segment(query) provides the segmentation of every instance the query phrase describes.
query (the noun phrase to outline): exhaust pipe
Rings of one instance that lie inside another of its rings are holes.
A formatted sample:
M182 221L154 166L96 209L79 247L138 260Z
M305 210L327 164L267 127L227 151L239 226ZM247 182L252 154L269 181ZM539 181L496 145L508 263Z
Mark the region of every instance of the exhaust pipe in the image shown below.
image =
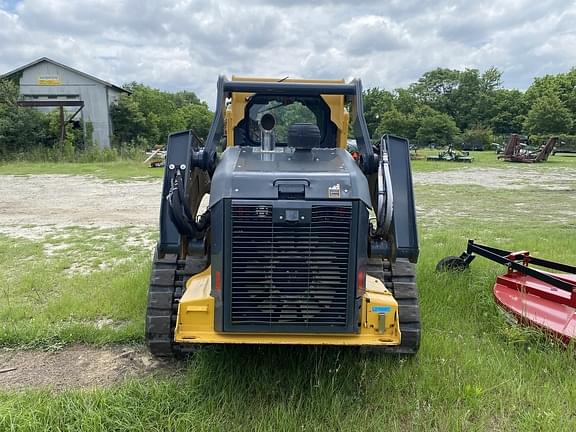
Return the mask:
M275 152L275 136L273 130L275 126L276 122L275 118L271 113L267 113L262 116L260 120L261 138L261 148L262 152Z

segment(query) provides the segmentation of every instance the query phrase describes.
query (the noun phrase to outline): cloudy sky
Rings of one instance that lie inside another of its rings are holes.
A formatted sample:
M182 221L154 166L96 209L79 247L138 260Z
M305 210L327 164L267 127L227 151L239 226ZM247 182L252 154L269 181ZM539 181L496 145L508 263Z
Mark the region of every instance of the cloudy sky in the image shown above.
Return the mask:
M216 78L220 73L284 77L331 78L361 77L365 85L392 89L417 80L421 74L436 67L484 69L493 65L504 72L503 78L505 87L525 89L535 76L566 71L576 65L576 3L571 0L509 0L505 1L393 0L308 0L172 0L0 0L0 74L41 57L45 56L117 84L136 80L166 90L192 89L213 106Z

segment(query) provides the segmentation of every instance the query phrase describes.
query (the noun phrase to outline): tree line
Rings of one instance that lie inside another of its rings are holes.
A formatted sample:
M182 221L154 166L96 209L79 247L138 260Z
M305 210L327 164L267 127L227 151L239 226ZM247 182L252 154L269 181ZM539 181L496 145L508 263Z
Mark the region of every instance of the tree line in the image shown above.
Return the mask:
M121 96L111 109L111 116L113 128L113 145L119 147L125 146L142 147L151 147L164 144L169 133L191 129L202 139L206 138L213 118L213 114L205 102L201 102L195 93L189 91L167 92L152 88L140 83L133 82L122 86L131 93Z
M406 137L419 146L457 144L461 142L477 142L487 146L494 140L515 133L531 136L537 142L547 135L561 135L573 142L576 129L576 68L564 73L536 78L526 92L502 87L502 72L493 67L481 72L477 69L456 70L440 68L427 72L416 82L405 88L399 88L392 91L376 88L366 90L364 97L365 115L372 136L377 137L389 133Z
M427 72L416 82L407 87L388 90L376 87L364 91L365 116L371 136L376 139L387 132L408 138L411 142L420 146L457 144L463 142L474 142L488 147L495 140L503 139L512 133L527 135L537 141L544 139L547 135L562 135L571 140L576 133L576 69L563 73L536 78L526 91L502 88L502 71L492 67L482 72L477 69L456 70L440 68ZM124 86L132 95L122 96L112 110L112 121L114 125L114 138L117 145L163 143L168 133L191 128L200 138L206 138L213 115L205 103L199 101L194 93L185 91L173 93L167 93L135 82Z
M440 68L427 72L416 82L404 88L389 90L377 87L366 90L364 94L365 117L371 136L375 138L387 133L406 137L419 146L457 144L461 142L475 142L485 146L512 133L527 135L538 141L550 135L559 135L572 142L576 142L576 68L564 73L536 78L526 91L502 88L502 71L492 67L482 72L477 69L456 70ZM191 129L201 138L206 138L213 116L208 106L191 91L166 92L133 81L123 86L130 93L122 96L111 108L113 131L112 147L118 151L124 149L140 150L164 143L169 132ZM0 84L0 158L6 159L38 153L52 159L69 159L81 152L94 149L89 132L85 134L68 124L65 143L59 140L58 119L56 112L46 114L34 109L17 106L18 87L13 81L3 80Z

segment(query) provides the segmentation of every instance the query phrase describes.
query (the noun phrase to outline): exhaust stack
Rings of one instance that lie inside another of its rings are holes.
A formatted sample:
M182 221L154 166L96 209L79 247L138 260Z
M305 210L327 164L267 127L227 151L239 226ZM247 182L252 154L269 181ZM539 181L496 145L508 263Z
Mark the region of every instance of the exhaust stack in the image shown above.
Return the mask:
M276 121L273 115L269 113L265 113L260 120L261 138L261 148L262 152L275 152L275 138L273 130L275 126Z

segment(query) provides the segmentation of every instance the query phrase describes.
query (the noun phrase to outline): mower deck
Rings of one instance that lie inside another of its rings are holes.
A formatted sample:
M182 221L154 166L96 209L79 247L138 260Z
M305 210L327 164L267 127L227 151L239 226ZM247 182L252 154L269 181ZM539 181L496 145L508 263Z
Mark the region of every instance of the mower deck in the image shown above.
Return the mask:
M446 257L438 263L437 270L465 270L477 255L492 260L507 267L507 273L497 277L493 290L494 299L500 307L514 315L520 324L537 327L566 344L576 339L576 267L569 265L531 256L528 251L512 252L478 244L469 239L467 250L459 256ZM555 273L535 268L533 266L561 272Z
M554 287L533 277L517 272L511 272L498 277L493 289L493 293L496 303L507 311L513 314L520 323L537 327L556 338L567 344L576 337L576 296L567 292ZM549 274L557 278L566 280L576 286L576 275Z

